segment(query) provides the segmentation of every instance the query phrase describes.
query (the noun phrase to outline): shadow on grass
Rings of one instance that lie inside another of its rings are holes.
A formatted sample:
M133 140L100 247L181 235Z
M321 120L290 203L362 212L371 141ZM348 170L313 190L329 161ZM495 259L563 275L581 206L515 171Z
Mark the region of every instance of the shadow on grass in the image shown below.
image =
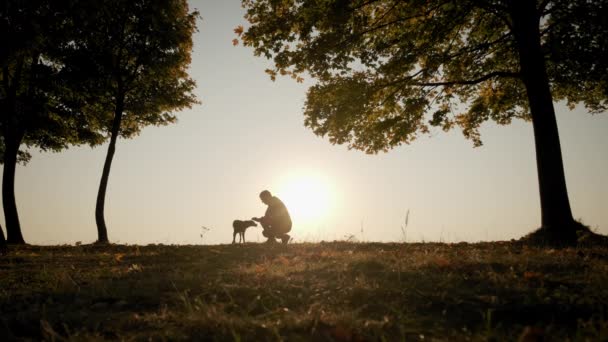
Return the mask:
M126 246L25 247L14 250L0 261L0 333L11 338L56 339L60 338L254 340L331 340L342 341L394 339L416 340L425 337L447 339L516 339L528 325L540 327L545 336L558 339L582 337L601 338L606 333L607 273L607 249L537 249L509 243L465 244L381 244L323 243L280 246L248 245L238 246Z

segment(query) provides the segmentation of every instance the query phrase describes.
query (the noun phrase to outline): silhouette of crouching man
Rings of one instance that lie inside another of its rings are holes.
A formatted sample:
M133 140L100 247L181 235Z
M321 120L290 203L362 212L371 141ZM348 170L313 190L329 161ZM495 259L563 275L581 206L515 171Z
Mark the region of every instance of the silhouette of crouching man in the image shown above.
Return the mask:
M259 222L263 228L263 236L268 238L267 243L271 243L276 242L276 238L280 238L283 244L287 244L290 239L290 235L286 234L292 229L292 222L288 210L282 201L278 198L272 195L268 190L263 190L259 196L262 202L268 206L264 216L259 218L254 217L252 220Z

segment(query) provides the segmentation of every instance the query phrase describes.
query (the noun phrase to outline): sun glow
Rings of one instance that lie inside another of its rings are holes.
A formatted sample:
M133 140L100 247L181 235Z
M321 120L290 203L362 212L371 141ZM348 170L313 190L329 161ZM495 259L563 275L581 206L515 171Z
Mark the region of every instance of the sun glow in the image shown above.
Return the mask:
M301 175L295 175L285 180L279 188L277 195L286 205L291 215L295 225L309 224L321 224L326 217L331 212L334 202L332 190L330 185L322 176L310 174L303 174Z

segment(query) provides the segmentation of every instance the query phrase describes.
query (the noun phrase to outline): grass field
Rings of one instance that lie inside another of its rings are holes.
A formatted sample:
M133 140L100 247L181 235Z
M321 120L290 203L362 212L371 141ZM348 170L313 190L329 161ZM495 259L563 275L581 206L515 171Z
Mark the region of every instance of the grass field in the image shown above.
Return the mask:
M118 245L106 246L12 247L7 255L0 257L0 335L3 339L92 340L181 340L186 339L228 341L338 341L495 340L608 340L608 248L535 249L516 243L440 244L392 244L333 242L328 243L277 245L256 244L211 246L130 246Z

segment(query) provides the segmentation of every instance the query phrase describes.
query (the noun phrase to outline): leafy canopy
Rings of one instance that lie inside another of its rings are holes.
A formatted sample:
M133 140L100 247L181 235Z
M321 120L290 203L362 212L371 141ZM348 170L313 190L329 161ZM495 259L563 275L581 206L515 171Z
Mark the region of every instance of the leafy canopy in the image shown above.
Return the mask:
M68 10L67 3L44 0L21 1L17 0L6 0L0 8L0 128L2 132L0 139L0 163L4 162L5 139L10 138L31 147L36 147L45 150L58 151L72 144L96 144L103 140L101 136L90 130L80 110L81 89L75 84L69 83L65 76L65 55L61 54L57 47L69 41L72 33L68 30L71 17ZM25 151L19 151L19 160L26 163L31 156Z
M79 1L74 11L78 16L75 39L62 47L70 57L70 75L79 81L88 93L85 112L97 118L98 129L107 133L111 131L116 109L121 111L120 135L127 138L138 134L145 125L164 125L177 120L171 111L189 107L197 102L194 94L195 82L188 76L187 69L191 61L192 35L196 28L197 11L190 14L186 0L139 0L133 1L111 0ZM117 108L119 101L122 108Z
M513 118L529 119L529 110L524 86L520 77L519 57L512 29L512 21L506 0L281 0L242 0L250 27L234 29L245 45L253 48L256 55L272 59L276 67L267 71L273 79L279 74L291 76L299 80L306 72L318 81L308 92L304 110L305 122L317 135L328 136L332 142L373 153L411 142L435 126L447 130L458 126L477 147L481 142L478 129L483 122L492 120L500 124L509 124ZM606 21L608 6L602 1L538 0L538 15L549 77L554 99L567 101L571 106L582 102L594 113L607 109L608 87L608 31Z

